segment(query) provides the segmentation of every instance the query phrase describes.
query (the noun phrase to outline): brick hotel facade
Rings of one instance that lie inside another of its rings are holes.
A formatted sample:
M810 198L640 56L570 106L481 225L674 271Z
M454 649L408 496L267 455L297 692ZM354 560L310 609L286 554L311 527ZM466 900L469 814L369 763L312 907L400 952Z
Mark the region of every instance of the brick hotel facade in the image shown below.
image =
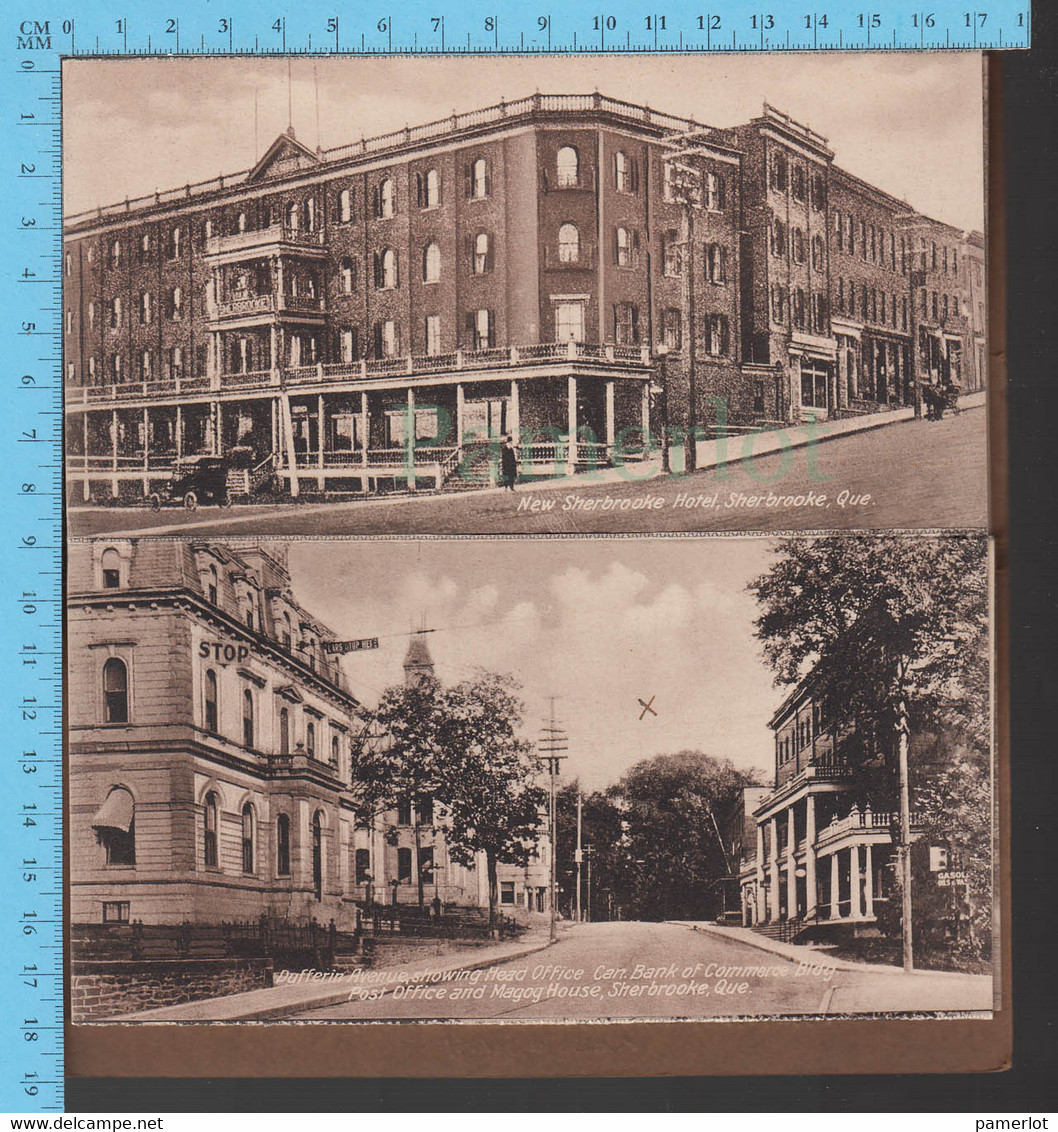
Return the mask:
M363 744L384 741L369 730L363 709L325 644L335 636L296 600L283 550L274 545L227 545L156 540L72 542L67 582L71 916L73 924L251 921L262 915L355 927L358 904L418 901L413 822L420 822L418 867L429 870L426 900L438 895L446 906L488 906L484 865L466 868L451 860L444 837L444 817L427 801L366 819L357 810L356 754ZM528 869L500 866L500 900L508 913L546 910L546 845ZM407 680L433 665L415 637L404 665Z
M643 430L660 428L658 390L665 383L669 426L686 427L690 418L688 360L693 346L697 424L716 424L718 398L732 426L867 412L914 401L914 377L952 377L968 390L984 384L983 240L935 221L839 168L825 138L770 107L746 125L721 130L597 94L530 97L317 153L286 131L250 171L65 218L64 353L70 499L141 497L155 489L175 465L196 455L247 451L241 490L276 481L282 491L367 490L396 477L442 486L481 441L512 432L526 462L573 469L642 449ZM675 153L696 183L693 205L681 199ZM413 428L417 444L413 472L405 450Z

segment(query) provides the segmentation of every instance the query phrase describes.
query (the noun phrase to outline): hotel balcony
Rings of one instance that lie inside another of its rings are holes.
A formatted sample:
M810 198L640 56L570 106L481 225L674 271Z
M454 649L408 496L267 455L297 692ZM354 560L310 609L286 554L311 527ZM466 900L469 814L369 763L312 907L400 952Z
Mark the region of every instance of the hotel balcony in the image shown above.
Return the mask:
M243 258L248 254L257 254L293 252L322 257L325 253L326 243L326 234L324 230L308 231L277 223L264 228L213 237L206 242L205 255L211 258L230 261Z
M211 314L210 321L245 319L269 319L274 315L281 317L288 315L313 315L322 316L326 313L325 302L321 296L299 295L298 296L269 294L234 296L217 303Z

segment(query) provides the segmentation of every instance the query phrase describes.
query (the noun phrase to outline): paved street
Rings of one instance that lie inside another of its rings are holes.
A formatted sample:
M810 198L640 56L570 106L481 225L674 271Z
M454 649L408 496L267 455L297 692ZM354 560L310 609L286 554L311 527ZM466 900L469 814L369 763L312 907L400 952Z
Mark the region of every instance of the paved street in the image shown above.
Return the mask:
M465 493L387 500L233 508L203 507L190 516L176 509L155 513L145 508L70 508L69 527L74 535L106 533L283 535L580 533L942 527L971 527L987 525L986 411L978 406L939 422L904 421L814 445L742 461L742 440L729 440L728 467L640 482L593 483L588 477L544 489L522 484L514 494L490 489Z
M547 1019L690 1018L855 1012L866 1010L984 1010L990 1007L989 979L930 975L907 976L871 970L835 971L824 954L804 952L812 967L717 933L674 924L623 922L566 927L558 944L523 958L447 978L427 979L385 993L371 985L371 977L381 978L381 972L366 972L363 979L350 978L351 1001L288 1016L297 1020L490 1019L531 1020Z

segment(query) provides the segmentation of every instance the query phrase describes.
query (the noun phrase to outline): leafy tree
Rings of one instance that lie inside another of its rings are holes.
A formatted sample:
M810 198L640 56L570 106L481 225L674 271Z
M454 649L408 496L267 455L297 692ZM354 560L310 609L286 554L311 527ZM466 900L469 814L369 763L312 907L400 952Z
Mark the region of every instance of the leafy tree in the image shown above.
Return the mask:
M631 913L640 919L707 918L717 914L720 902L720 880L729 871L716 816L729 811L742 787L754 784L753 777L735 769L728 760L719 760L696 750L684 750L674 754L659 755L634 765L613 789L612 797L622 811L630 877L628 895Z
M494 929L498 899L497 867L499 863L525 865L534 849L547 796L535 782L539 769L531 743L518 735L524 712L515 680L508 676L481 671L474 678L463 681L443 693L438 793L446 808L446 834L452 858L469 866L478 852L485 856L488 882L490 932Z
M610 918L612 907L620 908L625 898L629 879L629 857L624 842L623 817L620 808L607 793L589 792L582 796L582 842L591 861L591 892L587 888L587 864L582 872L583 904L591 921ZM578 781L561 788L557 795L556 865L557 883L562 898L560 903L571 915L575 904L576 880L575 848L576 842Z

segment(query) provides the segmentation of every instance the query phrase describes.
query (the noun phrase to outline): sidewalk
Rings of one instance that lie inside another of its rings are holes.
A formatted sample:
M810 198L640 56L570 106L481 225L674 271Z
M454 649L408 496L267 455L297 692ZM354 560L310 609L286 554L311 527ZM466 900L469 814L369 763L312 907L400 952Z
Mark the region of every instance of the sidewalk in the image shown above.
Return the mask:
M458 972L475 970L522 958L550 947L547 928L528 932L523 938L507 943L467 948L449 955L411 962L398 968L359 969L334 975L324 972L313 972L317 977L300 978L301 972L293 973L297 981L284 982L272 987L100 1019L100 1023L167 1023L229 1022L275 1020L307 1010L345 1003L355 989L361 987L386 994L399 986L408 986L427 981L443 982Z
M830 968L844 974L864 976L887 976L868 983L837 979L828 989L818 1011L823 1014L960 1011L989 1011L993 1009L993 978L987 975L917 970L908 975L899 967L881 964L863 963L831 957L827 948L776 941L744 927L724 926L709 922L666 921L699 932L704 932L770 953L795 962Z

